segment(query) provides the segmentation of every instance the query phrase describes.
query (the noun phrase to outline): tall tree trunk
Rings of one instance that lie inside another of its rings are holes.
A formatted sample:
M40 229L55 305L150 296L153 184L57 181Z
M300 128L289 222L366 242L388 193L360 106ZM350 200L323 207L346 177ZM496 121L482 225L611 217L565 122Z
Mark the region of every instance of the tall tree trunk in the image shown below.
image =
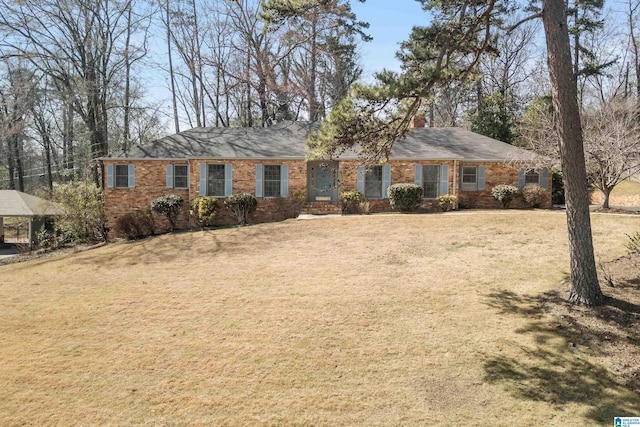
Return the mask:
M319 111L316 91L317 69L317 11L313 11L314 15L312 19L312 29L310 41L311 45L310 53L311 59L309 85L308 89L309 103L309 118L313 123L319 119Z
M196 73L198 81L199 97L200 105L195 108L200 108L201 122L201 126L206 127L206 122L205 93L203 77L203 66L200 35L196 1L192 0L192 6L194 21L195 50Z
M577 101L577 87L572 68L570 47L565 6L563 0L542 0L543 10L543 23L547 45L549 70L552 88L553 103L558 119L559 144L565 190L571 275L571 287L569 298L571 302L590 306L602 304L604 300L598 281L594 255L589 209L586 171L579 109Z
M253 127L253 121L251 111L251 60L250 43L247 39L247 44L246 73L247 77L246 86L246 112L247 116L246 121L246 125L249 127Z
M63 131L63 167L71 172L71 179L75 175L74 168L75 170L74 147L74 113L75 113L70 95L66 100L67 104L64 106Z
M12 135L9 139L13 152L12 154L14 159L15 165L15 172L17 173L18 181L18 191L24 192L24 172L22 162L20 146L20 135Z
M13 154L13 148L11 144L7 138L7 165L9 177L9 189L14 190L16 189L15 180L15 162Z
M130 1L127 6L128 7L127 14L127 31L125 43L124 57L125 65L125 82L124 105L123 130L123 143L122 150L125 154L128 152L130 143L130 129L131 91L130 89L131 73L130 47L131 33L132 5Z
M45 177L48 190L50 195L53 190L52 163L51 156L52 146L50 138L48 133L42 134L43 140L43 144L45 159Z
M167 43L167 48L169 67L170 81L172 97L172 104L173 108L174 122L175 132L178 133L180 132L177 104L175 81L172 58L171 47L171 29L170 8L170 4L169 0L166 0L165 6L166 10Z
M603 188L605 189L601 190L602 195L602 199L601 208L605 209L609 209L610 205L610 196L612 189L613 188Z

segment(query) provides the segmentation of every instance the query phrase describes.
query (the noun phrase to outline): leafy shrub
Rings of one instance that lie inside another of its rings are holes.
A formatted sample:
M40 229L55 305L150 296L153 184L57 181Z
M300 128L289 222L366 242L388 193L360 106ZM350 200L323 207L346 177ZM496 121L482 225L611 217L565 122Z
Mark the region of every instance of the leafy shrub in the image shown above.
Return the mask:
M445 194L438 196L437 200L438 204L442 211L446 212L452 210L454 205L457 200L457 196L456 196L452 194Z
M552 170L552 204L565 204L565 199L563 179L563 175L562 171L558 168L554 167Z
M547 191L538 185L534 184L527 184L521 191L522 195L525 201L534 208L539 207L545 200L547 195Z
M295 218L299 216L302 210L306 196L304 192L300 191L296 191L288 197L277 197L273 199L275 205L275 209L278 215L274 218L278 220L284 220L290 218Z
M49 230L43 225L36 233L36 241L38 249L54 249L56 246L56 239L54 233Z
M401 183L397 184L394 184L388 187L387 194L389 198L392 209L396 209L405 212L415 211L421 202L422 194L422 187L416 184L410 183Z
M458 201L458 209L473 209L477 207L479 197L477 192L467 192L464 194L460 194Z
M180 196L172 194L164 196L162 196L155 199L151 202L151 207L152 211L158 214L166 216L170 224L171 231L175 230L177 218L183 205L184 201Z
M133 240L147 237L153 234L154 227L153 220L153 216L151 210L136 210L119 217L116 222L116 231L120 236L124 237L128 240Z
M209 196L201 196L195 198L192 202L190 208L190 213L198 224L203 228L213 226L217 210L217 199Z
M498 185L492 188L491 193L494 198L501 203L503 208L507 208L514 198L518 195L518 188L511 185L503 185Z
M347 190L340 193L341 212L344 214L356 214L360 213L361 205L363 201L363 197L361 192L357 190Z
M257 199L251 193L237 193L228 197L224 202L226 208L233 211L237 218L239 225L246 225L248 214L255 211L257 207Z
M627 234L627 236L629 240L625 246L626 246L630 253L636 253L640 254L640 232L636 232L628 236Z
M52 199L62 207L64 213L57 217L55 224L60 241L68 243L77 242L94 242L99 240L106 241L107 237L106 218L104 212L104 206L102 192L95 184L88 181L73 181L66 184L54 185Z

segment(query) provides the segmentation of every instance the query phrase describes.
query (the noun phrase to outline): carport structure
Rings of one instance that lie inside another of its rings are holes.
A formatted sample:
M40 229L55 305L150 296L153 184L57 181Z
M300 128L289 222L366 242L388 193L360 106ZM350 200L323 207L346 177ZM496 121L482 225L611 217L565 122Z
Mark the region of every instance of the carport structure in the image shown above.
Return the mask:
M28 219L28 242L30 247L33 247L36 242L36 235L39 229L44 225L47 220L63 213L62 209L53 202L15 190L0 190L0 244L4 243L4 218L23 218Z

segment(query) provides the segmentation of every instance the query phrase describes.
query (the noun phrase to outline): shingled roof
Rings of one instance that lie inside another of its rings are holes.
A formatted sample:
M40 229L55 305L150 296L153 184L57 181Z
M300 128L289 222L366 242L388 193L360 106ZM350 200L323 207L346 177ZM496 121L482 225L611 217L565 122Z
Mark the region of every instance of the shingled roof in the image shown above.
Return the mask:
M146 159L206 158L227 159L304 159L307 155L306 140L310 132L318 128L318 123L300 122L286 122L271 127L237 128L195 128L177 134L164 137L142 146L135 146L128 154L120 153L113 158ZM416 128L411 130L405 139L398 141L394 144L390 159L492 161L526 161L534 159L531 152L461 128ZM348 152L340 156L340 159L353 159L358 157L352 152Z
M0 190L0 217L22 217L45 216L63 214L62 209L52 202L21 192L14 190Z

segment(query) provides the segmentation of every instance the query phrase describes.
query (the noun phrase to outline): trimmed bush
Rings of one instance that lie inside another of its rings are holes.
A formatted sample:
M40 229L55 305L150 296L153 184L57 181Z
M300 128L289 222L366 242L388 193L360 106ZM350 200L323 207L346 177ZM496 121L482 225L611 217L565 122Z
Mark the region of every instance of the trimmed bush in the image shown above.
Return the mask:
M452 194L444 194L439 196L438 196L437 200L438 204L442 211L446 212L452 210L458 197Z
M152 211L158 214L166 216L170 224L170 229L171 231L175 230L177 218L183 205L184 201L180 196L172 194L164 196L154 199L151 203L151 207Z
M340 193L341 212L344 214L356 214L360 213L361 205L363 201L363 197L361 192L357 190L347 190Z
M137 210L124 215L118 218L116 222L116 231L120 236L125 238L128 240L134 240L147 237L153 234L154 227L153 220L153 216L151 210Z
M247 218L248 214L255 211L257 207L257 200L254 195L247 193L238 193L230 196L224 201L225 207L231 210L236 215L239 225L247 225Z
M273 199L275 205L275 209L278 214L277 220L283 220L291 218L295 218L300 215L305 199L305 193L300 191L296 191L288 197L277 197Z
M388 187L387 194L389 198L392 209L396 209L405 212L415 211L421 203L422 194L423 190L421 186L413 183L400 183L398 184L394 184Z
M519 192L517 187L510 185L498 185L492 188L491 193L494 198L501 203L503 208L507 208Z
M217 199L209 196L201 196L195 198L192 202L190 208L190 213L201 228L209 227L213 226L217 210Z
M547 196L547 191L538 185L536 184L527 184L521 191L522 195L524 199L531 207L536 208L540 206L543 203Z

